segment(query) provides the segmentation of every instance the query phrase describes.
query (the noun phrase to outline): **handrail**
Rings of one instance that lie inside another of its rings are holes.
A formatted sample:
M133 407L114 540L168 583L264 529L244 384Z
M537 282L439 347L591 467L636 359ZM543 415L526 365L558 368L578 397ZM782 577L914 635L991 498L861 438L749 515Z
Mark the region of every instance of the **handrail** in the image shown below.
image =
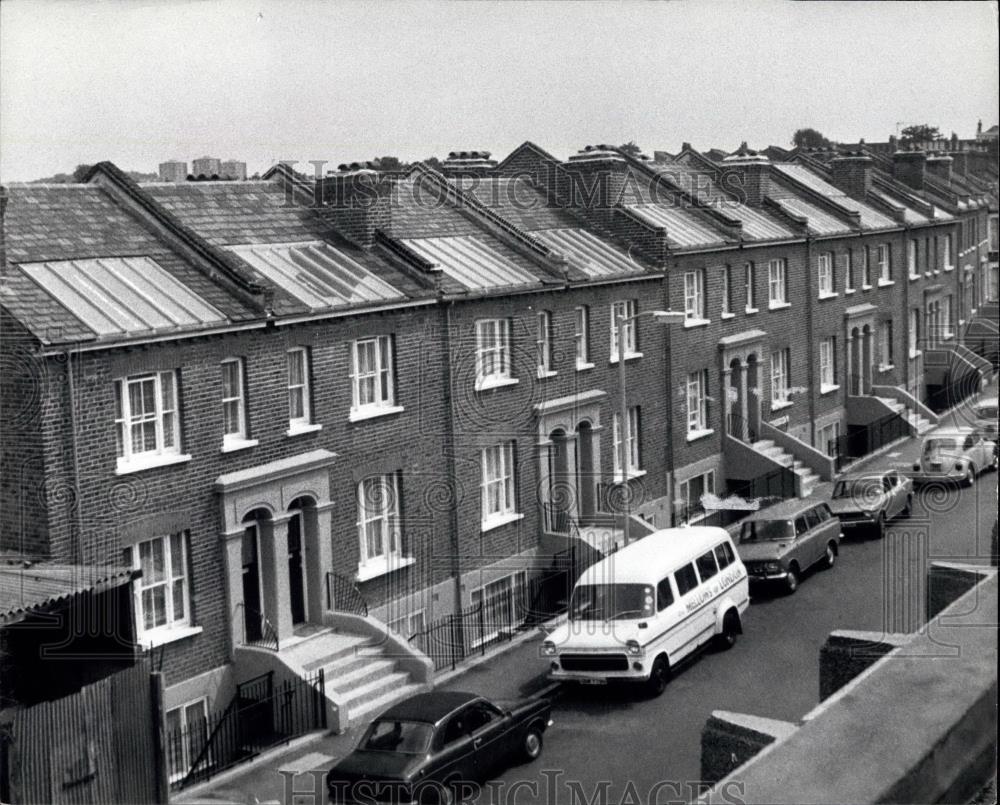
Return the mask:
M326 573L327 608L332 611L341 612L368 617L368 607L367 602L356 585L351 579L331 571Z
M264 648L279 652L279 640L277 631L264 614L250 607L246 606L244 602L240 602L236 608L237 618L241 611L246 614L241 618L243 633L243 645ZM261 631L261 637L253 640L248 639L246 626L247 616L254 617L259 620Z

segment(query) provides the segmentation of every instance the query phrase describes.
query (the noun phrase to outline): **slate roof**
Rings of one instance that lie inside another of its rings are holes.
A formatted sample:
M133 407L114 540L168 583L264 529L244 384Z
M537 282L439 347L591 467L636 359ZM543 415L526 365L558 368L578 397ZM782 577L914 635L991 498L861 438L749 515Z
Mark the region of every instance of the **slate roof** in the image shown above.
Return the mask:
M892 218L876 210L868 204L853 199L844 192L804 165L789 163L775 163L772 169L808 187L812 190L831 199L844 208L858 212L862 229L872 230L893 228L899 226Z
M119 341L150 334L150 328L129 327L116 332L106 328L102 334L80 316L71 297L54 293L40 281L44 276L58 284L60 271L74 272L73 261L88 261L95 258L150 260L167 275L180 295L200 299L206 307L214 308L221 316L196 316L167 329L195 332L209 326L247 320L260 315L231 291L172 250L98 184L10 185L9 202L4 220L8 266L0 292L0 303L43 344L100 340ZM128 307L132 291L119 284L116 291L122 304ZM47 271L24 269L21 265L49 264Z
M580 228L580 222L572 213L547 199L546 194L524 178L491 177L466 184L463 188L483 204L524 230L529 232L542 229Z

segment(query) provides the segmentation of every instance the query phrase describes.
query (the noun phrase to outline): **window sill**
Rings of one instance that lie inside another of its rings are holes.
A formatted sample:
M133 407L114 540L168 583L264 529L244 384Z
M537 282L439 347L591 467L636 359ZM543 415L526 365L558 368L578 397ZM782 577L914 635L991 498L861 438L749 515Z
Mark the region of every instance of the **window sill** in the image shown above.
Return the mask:
M130 474L156 468L188 462L193 457L189 454L169 454L143 458L137 458L126 461L118 460L116 467L115 474L120 475Z
M625 360L628 361L638 359L643 357L643 352L631 352L625 354ZM611 356L609 363L614 364L618 364L618 356L616 355Z
M791 303L784 301L777 302L769 302L768 309L771 311L785 309L791 307Z
M932 273L935 277L936 276L940 275L940 270L936 269L932 271Z
M771 411L773 412L785 409L793 405L793 401L787 400L780 400L778 401L773 401L771 405Z
M847 295L852 295L856 293L856 289L852 288L845 288L844 293L845 297Z
M894 370L895 368L894 364L881 364L877 366L877 371L881 373L889 372Z
M374 406L370 407L355 409L351 409L348 419L353 423L401 413L405 410L403 406Z
M621 484L627 480L630 481L643 477L647 474L647 470L638 469L629 471L627 479L618 474L613 475L612 483Z
M536 378L540 380L549 378L557 376L558 372L553 370L543 369L539 367L536 371Z
M524 514L515 512L506 514L493 516L485 520L481 520L481 531L486 532L520 520L524 518Z
M948 265L944 266L943 271L947 273L952 272L956 269L954 265Z
M705 326L710 324L710 320L699 318L690 318L684 320L684 329L690 329Z
M759 308L747 306L745 309L745 315L751 315L755 314L759 312Z
M148 632L137 638L137 643L147 649L149 649L178 641L192 637L202 633L204 627L198 626L186 626L181 627Z
M221 448L221 453L230 453L248 449L259 445L259 440L254 439L233 439L224 442Z
M931 278L933 275L933 273L929 270L924 272L924 276L927 278Z
M919 273L915 274L910 273L908 277L909 281L915 281L921 279L921 275Z
M314 423L316 424L304 424L290 425L286 432L286 437L293 437L304 434L316 432L322 429L322 424Z
M475 383L475 391L482 391L509 386L516 385L519 383L519 379L508 376L500 375L492 375L487 377L477 379Z
M719 316L723 319L731 319L735 318L736 314L731 312L721 312Z
M909 352L909 359L915 359L922 355L922 350L917 349L915 350L910 349Z
M691 443L714 434L714 429L704 429L688 431L686 435L686 442Z
M873 286L869 284L864 284L860 287L862 291L867 291L871 290Z
M837 298L840 295L836 292L828 291L819 291L818 298L820 301Z
M355 577L355 581L362 582L385 575L415 564L415 557L405 557L397 555L390 555L382 559L378 559L359 565Z
M826 384L820 383L820 396L832 393L837 391L841 388L839 384Z
M881 287L886 287L893 286L896 282L892 280L878 279L878 287L883 288Z
M577 362L576 367L577 372L590 370L595 368L595 364L590 362Z

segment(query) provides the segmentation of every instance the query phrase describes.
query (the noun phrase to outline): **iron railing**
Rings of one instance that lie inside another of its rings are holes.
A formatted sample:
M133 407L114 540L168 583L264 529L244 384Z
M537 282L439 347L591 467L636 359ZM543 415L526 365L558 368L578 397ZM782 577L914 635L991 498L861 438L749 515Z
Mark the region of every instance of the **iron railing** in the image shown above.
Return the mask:
M267 618L260 612L241 603L236 607L236 617L241 619L243 631L243 645L269 649L273 651L279 651L279 640L277 631ZM252 636L247 626L252 623L256 625L260 636Z
M236 696L225 710L202 718L193 719L166 733L166 751L171 790L178 790L207 779L231 767L254 757L269 748L314 730L327 728L323 668L309 677L292 679L275 683L272 671L239 685Z
M874 452L896 440L910 435L910 425L903 416L893 413L865 425L848 425L847 432L828 442L827 451L834 456L836 468L838 471L849 462L861 458Z
M368 604L352 580L334 572L326 572L326 584L327 606L328 610L364 616L368 616Z
M569 512L562 505L551 502L543 502L544 525L546 532L557 534L569 535L571 528L571 520Z
M748 419L736 413L730 412L727 418L727 431L729 435L741 441L749 443L753 443L759 440L759 434L757 426Z
M980 376L978 372L971 372L964 375L958 380L948 384L937 386L928 386L926 405L936 413L942 413L960 404L980 390Z

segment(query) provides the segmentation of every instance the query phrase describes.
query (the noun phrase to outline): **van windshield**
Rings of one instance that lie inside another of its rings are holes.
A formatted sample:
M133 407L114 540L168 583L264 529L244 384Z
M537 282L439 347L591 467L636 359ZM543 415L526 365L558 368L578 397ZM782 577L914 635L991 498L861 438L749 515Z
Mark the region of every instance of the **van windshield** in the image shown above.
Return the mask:
M622 619L636 619L653 616L655 610L653 589L651 585L635 584L581 584L576 587L572 594L570 606L570 619L584 621Z
M785 520L761 520L757 521L745 522L742 527L740 539L741 544L757 542L783 540L792 538L794 534L790 523Z

